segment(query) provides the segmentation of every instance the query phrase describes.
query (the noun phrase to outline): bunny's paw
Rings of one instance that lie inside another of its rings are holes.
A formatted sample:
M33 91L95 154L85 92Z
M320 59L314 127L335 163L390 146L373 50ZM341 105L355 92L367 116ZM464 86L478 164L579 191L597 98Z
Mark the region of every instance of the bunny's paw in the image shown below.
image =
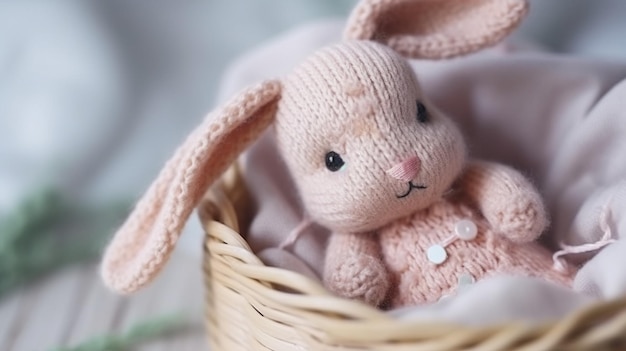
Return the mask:
M327 265L324 276L324 282L327 287L336 294L346 298L361 300L373 306L379 306L384 300L390 285L390 280L387 272L381 260L371 256L365 255L356 255L342 260L337 260L335 264Z
M517 242L528 242L536 239L544 231L548 224L548 220L541 197L534 193L520 193L508 200L506 205L495 208L490 215L486 216L495 231L501 233L511 240Z

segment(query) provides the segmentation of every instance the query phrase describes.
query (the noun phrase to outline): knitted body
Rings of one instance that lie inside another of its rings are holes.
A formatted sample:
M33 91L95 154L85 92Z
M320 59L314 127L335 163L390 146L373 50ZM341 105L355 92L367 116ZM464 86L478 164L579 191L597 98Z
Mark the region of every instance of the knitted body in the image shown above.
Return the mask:
M434 302L445 296L454 294L460 287L458 281L469 279L473 282L490 276L501 275L516 275L537 277L567 286L571 285L574 269L567 267L561 272L554 269L550 253L535 242L548 224L541 199L530 183L518 172L503 165L481 161L470 161L448 190L431 199L427 206L414 207L412 212L368 231L337 231L332 235L327 248L324 276L325 285L339 295L364 301L375 306L385 305L387 300L391 307ZM467 219L476 226L476 236L470 240L463 240L455 235L457 223ZM439 262L426 255L430 248L437 245L446 252L445 257ZM426 197L416 188L407 197ZM398 199L399 206L410 204Z
M389 295L394 306L433 301L455 289L458 274L470 273L473 280L501 273L533 275L568 284L568 275L560 276L550 268L550 253L533 243L549 224L542 200L535 188L518 172L501 164L467 161L465 144L458 126L429 100L409 63L402 57L438 59L464 55L497 43L518 24L528 8L525 0L467 0L429 1L407 0L362 0L349 20L344 41L316 51L280 80L267 80L245 90L209 115L174 154L113 240L103 259L102 274L107 285L120 292L133 292L152 280L168 259L186 221L205 191L243 150L273 124L279 151L295 182L301 201L311 219L334 231L325 250L324 284L336 294L380 306ZM472 242L448 241L453 224L469 217L478 227L478 235ZM431 262L425 261L424 251L435 243L438 254ZM462 200L450 201L449 189L456 188Z
M552 261L546 249L533 242L521 244L514 243L501 234L494 231L489 224L465 198L457 196L443 199L430 207L382 228L378 232L382 259L390 275L391 283L387 297L392 307L436 302L443 296L453 295L459 288L459 278L467 276L475 280L502 274L540 277L559 284L571 285L571 272L560 273L552 268ZM429 261L426 254L429 247L443 242L453 234L455 224L467 218L478 226L478 233L475 239L469 241L457 240L445 247L449 257L439 266Z

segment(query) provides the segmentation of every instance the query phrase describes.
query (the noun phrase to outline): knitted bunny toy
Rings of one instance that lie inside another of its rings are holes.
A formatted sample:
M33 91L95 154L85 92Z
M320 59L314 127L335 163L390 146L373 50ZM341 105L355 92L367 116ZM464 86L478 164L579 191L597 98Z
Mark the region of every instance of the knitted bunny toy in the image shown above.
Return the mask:
M106 285L121 292L133 292L150 281L166 262L190 213L211 184L267 127L273 124L279 149L294 179L309 216L333 231L327 248L323 279L328 288L343 297L360 299L372 305L394 307L434 301L457 290L460 285L496 274L516 274L539 277L567 285L571 280L571 272L553 271L550 253L534 242L548 224L541 198L530 183L516 171L504 165L467 159L463 139L455 124L426 99L408 62L402 57L440 59L470 53L498 42L518 24L528 8L524 0L362 0L349 19L345 41L317 51L281 80L269 80L249 88L209 115L176 152L108 247L101 268Z

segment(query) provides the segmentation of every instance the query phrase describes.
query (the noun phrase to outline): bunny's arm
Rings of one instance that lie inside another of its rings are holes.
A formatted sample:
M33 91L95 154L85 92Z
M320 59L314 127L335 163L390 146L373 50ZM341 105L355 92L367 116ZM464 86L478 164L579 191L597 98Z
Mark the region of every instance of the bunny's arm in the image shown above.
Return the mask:
M334 233L330 238L327 246L324 273L324 284L333 292L343 297L362 300L373 306L379 306L384 300L390 285L389 275L382 260L380 246L377 235L373 233L364 233L352 234Z
M495 163L479 161L472 161L468 166L459 180L458 184L464 194L470 197L470 199L479 209L495 231L516 242L529 242L538 238L548 225L548 220L542 199L535 187L522 175L517 171L507 166Z

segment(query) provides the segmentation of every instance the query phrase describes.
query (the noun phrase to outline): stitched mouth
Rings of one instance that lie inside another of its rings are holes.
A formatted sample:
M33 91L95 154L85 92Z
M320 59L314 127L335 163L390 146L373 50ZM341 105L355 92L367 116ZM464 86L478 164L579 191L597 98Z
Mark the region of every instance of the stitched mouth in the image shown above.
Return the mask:
M404 194L398 195L395 196L400 199L401 198L407 197L414 189L425 189L428 187L421 185L416 185L411 182L413 181L409 181L408 183L409 187L407 191Z

